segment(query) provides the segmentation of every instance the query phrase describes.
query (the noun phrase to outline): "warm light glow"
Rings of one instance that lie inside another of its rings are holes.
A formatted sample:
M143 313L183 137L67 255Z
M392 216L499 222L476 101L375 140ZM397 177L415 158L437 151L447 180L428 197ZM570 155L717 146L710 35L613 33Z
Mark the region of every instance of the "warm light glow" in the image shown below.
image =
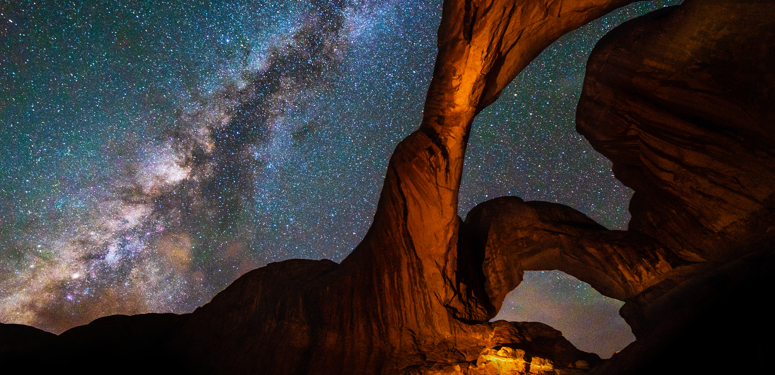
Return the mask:
M485 373L524 373L528 372L533 373L540 373L543 371L553 371L553 365L551 360L533 356L530 362L525 360L525 350L503 347L499 349L485 349L479 357L477 361L477 369Z

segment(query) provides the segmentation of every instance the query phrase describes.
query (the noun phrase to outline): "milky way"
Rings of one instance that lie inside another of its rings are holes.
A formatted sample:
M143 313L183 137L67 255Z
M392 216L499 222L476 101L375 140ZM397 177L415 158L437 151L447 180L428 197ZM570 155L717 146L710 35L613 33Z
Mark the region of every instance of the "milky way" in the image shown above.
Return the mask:
M111 2L109 9L100 4L20 2L0 4L0 75L2 123L0 130L0 322L28 324L57 333L104 315L152 312L188 312L201 305L243 273L267 263L292 258L327 258L340 262L363 237L373 217L387 162L396 144L419 125L424 98L432 73L441 2L406 1L327 1L235 2L193 6L182 2ZM561 39L534 61L474 123L461 190L461 216L476 204L504 194L571 205L610 228L626 228L629 191L612 178L610 164L575 133L573 119L587 57L597 39L620 22L665 5L666 1L630 6ZM622 304L603 298L588 286L560 273L531 274L506 302L499 318L544 321L556 326L582 348L608 355L633 338L615 310Z

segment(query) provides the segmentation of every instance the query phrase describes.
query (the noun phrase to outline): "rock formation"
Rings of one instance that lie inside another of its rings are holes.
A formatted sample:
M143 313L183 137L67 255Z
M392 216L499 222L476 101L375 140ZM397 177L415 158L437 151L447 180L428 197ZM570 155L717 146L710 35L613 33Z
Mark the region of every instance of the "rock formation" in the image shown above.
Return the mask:
M773 44L775 33L771 16L775 8L770 1L687 1L680 7L666 9L625 24L610 33L599 42L588 63L584 87L577 114L578 131L612 162L616 177L635 191L630 208L633 217L628 229L644 233L693 261L725 262L745 254L752 244L770 237L775 225L773 206L775 171L775 110L775 81Z
M284 262L244 276L202 309L196 311L180 333L175 345L200 342L217 342L215 351L199 346L185 350L215 370L231 371L225 367L232 363L269 373L394 373L423 364L475 362L495 330L486 322L496 314L487 296L483 294L477 272L469 272L468 259L458 259L459 252L472 256L476 252L458 248L460 221L457 215L457 199L467 138L474 116L497 97L500 92L539 52L563 34L630 1L530 2L460 0L445 2L439 34L439 53L420 128L400 143L391 158L374 221L364 239L339 266L329 262ZM283 290L274 290L266 284L282 280ZM235 360L248 356L256 359L250 362Z
M750 307L739 292L761 284L773 267L773 195L775 171L772 124L775 119L775 62L773 8L772 3L689 0L682 6L657 12L619 27L600 42L591 58L578 113L578 128L597 149L612 160L617 177L636 191L631 207L633 218L628 231L608 231L571 207L510 197L484 202L471 211L464 222L457 216L457 199L467 139L475 115L497 98L501 91L540 51L564 34L630 0L591 0L569 1L446 0L439 32L439 52L420 128L400 143L391 158L373 225L361 243L340 265L330 261L292 260L271 264L243 275L209 303L190 314L104 318L54 337L17 327L0 327L0 336L20 335L31 341L27 349L0 349L0 359L24 364L41 350L63 360L87 348L101 354L104 361L123 360L140 372L147 363L164 359L167 368L203 373L318 374L411 374L578 373L589 369L598 374L627 374L666 354L661 345L670 348L696 341L695 317L721 306L725 298ZM631 347L600 365L597 356L578 351L550 327L537 323L488 322L495 316L506 294L519 284L524 270L558 269L587 282L603 294L627 301L623 313L639 338Z
M584 87L577 114L578 131L587 137L594 147L611 160L616 177L635 191L630 207L632 218L628 231L644 234L688 260L713 268L772 243L775 229L775 87L775 55L771 41L775 39L774 3L770 2L720 1L686 1L682 6L659 11L627 23L611 32L599 42L589 60ZM641 305L663 292L655 290L648 295L638 296ZM643 322L631 321L637 335Z
M516 197L504 197L488 201L475 207L467 216L466 229L473 242L473 248L483 251L482 269L486 294L497 310L508 293L521 282L523 271L536 270L560 270L592 285L603 295L621 300L634 296L671 275L691 272L695 267L649 237L635 231L612 231L608 230L574 209L563 205L545 202L525 202Z
M680 6L655 12L618 27L599 42L589 59L583 92L577 111L577 130L612 162L616 177L636 191L629 207L632 217L628 231L645 235L693 265L693 272L672 275L629 299L621 311L639 340L594 372L598 374L651 373L733 373L742 371L737 360L718 360L712 353L723 346L726 358L745 358L745 372L770 372L769 355L775 347L769 339L775 332L766 296L771 295L773 286L775 230L775 54L775 3L765 1L687 0ZM655 364L675 362L670 371Z

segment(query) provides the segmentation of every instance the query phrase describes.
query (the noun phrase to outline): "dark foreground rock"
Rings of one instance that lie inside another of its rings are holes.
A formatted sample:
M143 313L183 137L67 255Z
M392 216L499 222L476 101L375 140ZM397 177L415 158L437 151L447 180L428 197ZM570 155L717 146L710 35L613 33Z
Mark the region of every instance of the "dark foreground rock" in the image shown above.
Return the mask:
M636 341L594 369L591 374L598 375L638 374L764 374L772 372L772 354L775 350L775 323L769 297L775 289L775 280L772 276L775 269L775 254L772 243L752 253L705 274L699 275L674 288L649 306L651 317L661 317L647 334L641 334Z
M53 334L24 326L0 324L0 368L3 374L39 374L61 372L92 374L104 373L125 374L150 373L155 374L192 373L196 368L194 363L186 362L175 353L169 349L168 342L190 315L162 314L144 314L132 316L117 315L100 318L86 325L75 327L57 336ZM18 327L27 328L22 332Z
M23 355L27 353L40 352L47 350L58 341L56 335L33 327L15 324L0 324L0 353L7 358Z

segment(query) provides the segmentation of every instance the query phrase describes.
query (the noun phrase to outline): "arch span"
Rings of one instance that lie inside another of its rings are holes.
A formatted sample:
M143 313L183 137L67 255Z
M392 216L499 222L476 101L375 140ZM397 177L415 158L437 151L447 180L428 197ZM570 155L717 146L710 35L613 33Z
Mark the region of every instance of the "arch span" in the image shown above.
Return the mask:
M651 238L635 231L614 231L605 228L575 209L560 204L536 201L526 202L517 197L501 197L480 204L468 213L465 224L472 251L480 259L484 291L493 307L491 319L499 311L507 294L516 288L522 280L524 271L559 270L589 284L603 295L623 301L692 265Z

